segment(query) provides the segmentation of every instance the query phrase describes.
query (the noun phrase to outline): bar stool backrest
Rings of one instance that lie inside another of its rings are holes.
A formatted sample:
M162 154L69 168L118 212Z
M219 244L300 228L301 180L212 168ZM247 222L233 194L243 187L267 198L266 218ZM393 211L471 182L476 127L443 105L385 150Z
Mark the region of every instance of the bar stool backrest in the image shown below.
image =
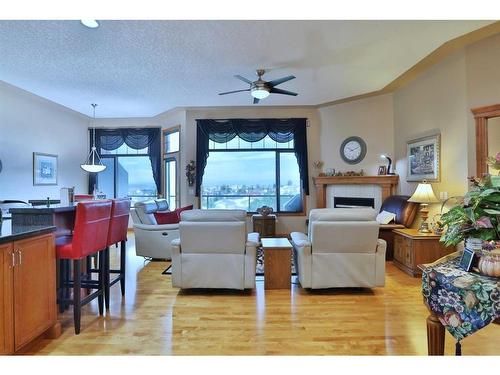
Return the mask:
M112 204L111 200L98 200L94 201L89 201L81 202L77 205L75 223L72 243L73 259L80 258L90 255L106 248Z
M107 246L110 246L119 242L126 240L127 236L127 232L129 219L130 209L131 204L130 199L126 198L122 198L120 199L113 199L112 204L110 224L108 234L107 242Z

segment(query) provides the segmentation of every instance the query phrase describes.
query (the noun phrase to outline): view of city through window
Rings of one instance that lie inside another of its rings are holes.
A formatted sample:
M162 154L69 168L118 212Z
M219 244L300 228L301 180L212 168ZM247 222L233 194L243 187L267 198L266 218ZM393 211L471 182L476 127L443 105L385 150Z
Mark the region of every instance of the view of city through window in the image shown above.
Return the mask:
M297 212L302 210L302 202L299 171L295 153L285 144L287 149L277 149L282 145L274 143L274 150L261 148L250 150L246 147L242 150L220 150L220 146L216 149L210 151L203 178L201 207L211 209L242 209L252 212L264 205L272 207L277 212Z
M98 177L98 190L105 194L107 198L113 198L130 197L133 203L157 197L157 191L152 172L151 162L148 156L136 155L130 156L106 156L102 158L103 163L107 166L106 170L100 173Z

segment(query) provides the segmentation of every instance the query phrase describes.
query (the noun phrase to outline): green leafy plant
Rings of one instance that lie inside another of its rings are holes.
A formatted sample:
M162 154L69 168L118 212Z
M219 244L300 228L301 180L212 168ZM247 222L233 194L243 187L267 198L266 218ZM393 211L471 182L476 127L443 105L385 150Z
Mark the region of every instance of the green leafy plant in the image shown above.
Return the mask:
M482 179L471 179L473 186L469 192L464 196L460 203L452 208L441 216L441 221L447 229L440 239L446 246L456 245L468 237L473 237L488 241L500 239L500 189L492 185L491 176L486 176Z

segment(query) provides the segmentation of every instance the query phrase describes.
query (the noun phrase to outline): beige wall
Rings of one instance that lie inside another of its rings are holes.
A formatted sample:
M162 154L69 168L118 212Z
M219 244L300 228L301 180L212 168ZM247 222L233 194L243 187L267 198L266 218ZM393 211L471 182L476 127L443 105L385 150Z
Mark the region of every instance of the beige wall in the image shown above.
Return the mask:
M3 170L0 174L0 200L7 199L17 199L22 200L51 198L60 199L60 188L74 186L77 193L87 193L87 174L80 167L88 152L88 144L87 129L89 118L72 110L0 81L0 158L3 164ZM39 152L58 155L58 186L33 186L33 152Z
M380 165L387 165L387 160L381 159L380 154L387 154L390 158L394 156L393 134L394 130L393 117L393 103L392 94L387 94L332 106L324 107L319 109L320 125L319 135L321 154L321 158L324 162L324 171L329 168L334 168L338 171L344 171L353 170L358 171L362 169L368 175L376 175ZM359 136L367 143L367 153L364 159L359 164L351 165L344 162L340 155L340 147L343 141L350 136Z
M467 178L468 174L467 157L467 105L465 67L465 51L460 51L424 73L405 87L394 92L394 135L398 174L400 175L399 191L403 194L413 194L418 182L406 182L406 176L407 170L406 145L409 140L436 133L441 133L441 181L432 183L435 194L439 197L439 192L447 192L448 196L461 195L467 190ZM434 207L435 211L440 207Z
M467 91L468 101L468 109L473 108L496 104L500 104L500 35L495 35L471 45L465 48L466 58ZM468 147L469 175L475 175L475 123L472 115L469 110L468 115L468 138L469 140Z

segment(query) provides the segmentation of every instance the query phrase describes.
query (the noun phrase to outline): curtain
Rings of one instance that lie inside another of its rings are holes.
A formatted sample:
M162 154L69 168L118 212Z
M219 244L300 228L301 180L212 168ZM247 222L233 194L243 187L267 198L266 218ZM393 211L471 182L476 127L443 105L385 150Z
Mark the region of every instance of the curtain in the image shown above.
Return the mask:
M308 170L306 118L292 118L288 119L235 119L217 120L209 119L197 120L197 142L196 196L201 196L201 186L209 152L209 140L219 143L224 143L228 142L237 136L248 142L257 142L268 136L275 141L280 143L294 141L294 149L298 164L303 189L306 195L309 195Z
M148 147L148 153L151 163L153 176L158 194L162 194L161 171L161 128L119 128L115 129L95 129L95 140L97 150L100 156L101 149L112 151L117 149L125 143L129 147L135 149L143 149ZM97 173L89 173L89 194L92 193L97 180ZM90 132L90 145L92 145L92 129Z

